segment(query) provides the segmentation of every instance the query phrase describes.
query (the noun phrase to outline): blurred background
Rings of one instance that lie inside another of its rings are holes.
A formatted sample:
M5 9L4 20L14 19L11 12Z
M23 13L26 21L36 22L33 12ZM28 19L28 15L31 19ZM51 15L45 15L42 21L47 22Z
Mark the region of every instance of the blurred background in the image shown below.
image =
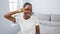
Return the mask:
M17 10L17 9L22 7L25 2L27 2L31 3L33 8L33 12L37 14L60 14L60 0L0 0L0 33L3 34L3 30L5 32L7 28L8 30L11 25L12 24L14 24L12 22L6 19L5 19L3 15L8 12L10 11ZM15 30L17 28L16 26ZM14 25L16 25L15 23ZM8 25L9 25L9 26L8 27ZM7 27L6 28L6 26L7 26ZM18 30L19 30L19 29L18 28ZM11 34L11 33L10 32L10 34Z
M28 2L32 4L33 8L33 12L37 13L35 12L42 14L60 14L60 0L0 0L0 22L4 22L3 18L3 14L4 14L9 11L17 10L17 9L22 7L25 2Z

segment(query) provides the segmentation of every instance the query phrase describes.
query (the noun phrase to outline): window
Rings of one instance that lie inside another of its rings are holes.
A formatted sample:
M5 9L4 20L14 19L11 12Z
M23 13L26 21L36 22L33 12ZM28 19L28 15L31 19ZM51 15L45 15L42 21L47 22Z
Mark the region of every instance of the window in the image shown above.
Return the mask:
M23 5L23 1L21 0L9 0L9 9L10 11L14 11L18 9L18 7L22 7ZM11 16L16 17L18 14L18 13ZM18 4L19 4L19 5L18 6Z
M18 6L18 0L9 0L9 9L10 11L17 10Z

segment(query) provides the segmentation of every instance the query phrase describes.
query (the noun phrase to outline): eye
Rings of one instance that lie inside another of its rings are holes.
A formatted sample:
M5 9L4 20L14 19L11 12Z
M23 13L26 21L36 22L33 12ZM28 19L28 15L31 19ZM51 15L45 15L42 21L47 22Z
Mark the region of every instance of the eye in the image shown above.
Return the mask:
M24 10L28 10L30 9L26 9Z

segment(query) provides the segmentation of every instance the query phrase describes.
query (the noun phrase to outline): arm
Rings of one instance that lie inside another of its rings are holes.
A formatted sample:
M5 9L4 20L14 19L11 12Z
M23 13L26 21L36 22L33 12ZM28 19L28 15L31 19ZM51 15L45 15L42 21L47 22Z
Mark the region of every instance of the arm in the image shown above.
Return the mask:
M11 22L16 22L16 20L13 16L12 18L12 15L17 13L14 11L10 12L9 12L4 15L5 19L6 17L7 19L13 21Z
M36 34L40 34L40 29L38 24L36 27L35 25L36 33Z
M20 9L18 10L6 13L4 16L6 18L11 21L15 23L16 21L17 20L13 17L11 16L14 14L23 12L22 11L22 9Z

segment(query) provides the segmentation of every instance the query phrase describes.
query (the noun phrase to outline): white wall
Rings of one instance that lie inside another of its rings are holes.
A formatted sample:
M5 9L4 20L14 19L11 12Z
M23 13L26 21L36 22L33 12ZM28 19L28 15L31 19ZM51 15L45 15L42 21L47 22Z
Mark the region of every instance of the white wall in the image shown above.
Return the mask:
M22 8L23 6L23 1L22 0L18 0L18 8Z
M4 22L4 18L3 15L7 12L9 11L8 0L0 0L0 22Z
M32 0L23 0L23 3L27 2L31 3Z
M19 26L15 24L15 25L10 21L6 19L5 19L3 15L9 11L9 7L8 0L0 0L0 34L16 34L19 30Z
M31 2L33 6L33 11L36 12L43 14L60 14L60 0L32 0Z

